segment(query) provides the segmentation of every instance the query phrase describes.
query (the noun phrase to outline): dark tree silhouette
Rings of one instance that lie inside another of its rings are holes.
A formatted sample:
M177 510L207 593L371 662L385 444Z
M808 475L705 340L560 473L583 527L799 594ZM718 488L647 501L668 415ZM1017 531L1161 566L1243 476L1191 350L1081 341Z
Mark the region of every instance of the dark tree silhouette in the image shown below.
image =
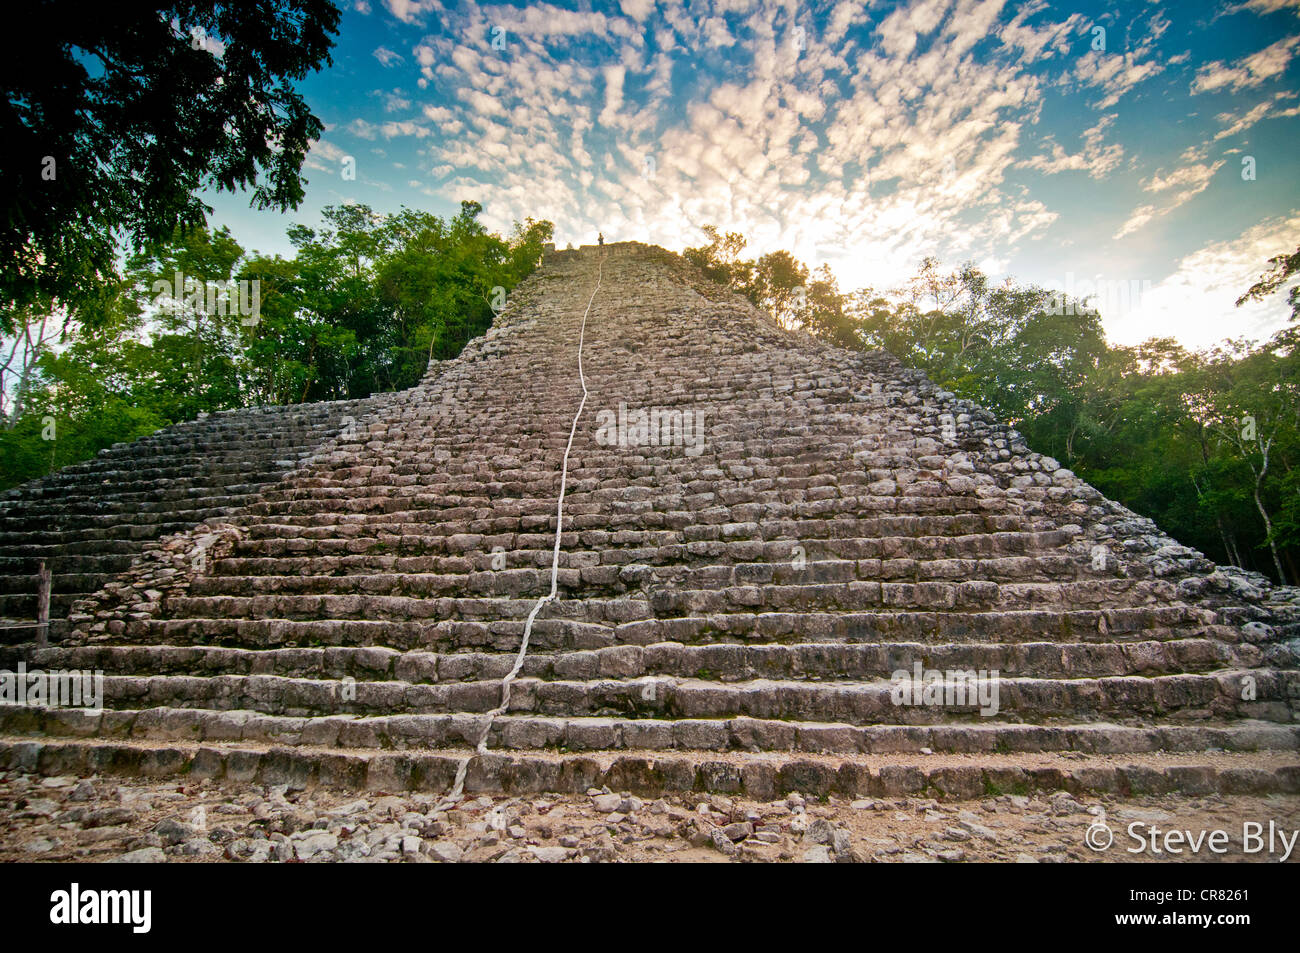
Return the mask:
M77 305L95 296L116 273L118 244L127 237L138 244L171 236L177 227L203 224L211 211L195 194L206 185L230 192L249 187L255 207L296 208L303 196L302 161L323 128L292 84L327 63L341 14L329 0L269 0L109 5L81 0L32 0L23 4L23 23L0 32L0 237L0 308L8 312L37 301Z
M1270 270L1264 273L1257 282L1237 299L1236 303L1238 307L1250 300L1264 300L1287 283L1300 272L1300 246L1294 252L1281 254L1269 259ZM1292 310L1292 318L1300 321L1300 284L1289 289L1287 301Z

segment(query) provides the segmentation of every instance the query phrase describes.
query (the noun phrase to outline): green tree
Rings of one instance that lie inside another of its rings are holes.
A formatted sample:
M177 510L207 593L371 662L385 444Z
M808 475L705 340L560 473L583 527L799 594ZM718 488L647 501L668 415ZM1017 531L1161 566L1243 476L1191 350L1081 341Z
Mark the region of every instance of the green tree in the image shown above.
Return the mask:
M1269 269L1261 275L1260 279L1238 298L1236 303L1239 307L1250 300L1262 300L1271 295L1284 286L1300 272L1300 246L1294 252L1277 255L1269 260ZM1292 311L1292 320L1300 320L1300 281L1290 288L1287 299Z
M247 255L228 229L184 228L131 254L124 276L85 301L69 319L30 307L16 320L1 365L0 483L10 486L91 455L104 447L205 412L264 403L289 403L360 396L410 386L425 372L428 360L454 357L470 338L486 329L504 295L537 266L552 224L531 219L515 225L506 239L488 232L478 220L481 207L467 202L451 220L409 210L385 217L364 206L328 207L321 228L291 227L294 257Z
M709 279L737 290L748 289L752 282L753 262L743 260L739 257L748 242L741 233L731 232L722 235L714 225L704 225L702 229L709 241L708 245L685 249L683 256L700 270Z
M124 4L109 10L85 0L31 0L23 5L23 26L0 31L0 138L7 146L0 156L0 299L11 311L49 298L75 306L113 283L121 234L139 244L166 240L178 227L202 225L211 210L196 197L199 189L250 190L257 208L295 209L304 195L299 171L310 144L323 129L292 84L327 63L341 14L328 0L197 0L153 6Z
M211 232L205 227L178 229L168 242L152 242L127 260L133 308L149 318L155 380L152 391L161 413L169 420L191 419L198 414L244 405L243 371L245 340L249 334L249 322L256 320L251 312L256 300L251 288L231 284L244 252L226 227Z

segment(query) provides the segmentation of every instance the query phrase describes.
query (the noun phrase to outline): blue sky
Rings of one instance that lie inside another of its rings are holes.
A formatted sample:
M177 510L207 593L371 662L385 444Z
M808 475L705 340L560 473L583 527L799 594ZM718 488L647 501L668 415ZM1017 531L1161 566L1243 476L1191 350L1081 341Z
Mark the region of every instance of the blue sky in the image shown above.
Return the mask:
M332 66L304 81L301 89L327 128L307 161L307 202L295 213L254 212L243 196L208 197L245 247L289 253L284 229L293 222L314 223L325 205L356 201L387 212L405 205L451 214L465 198L483 202L487 224L499 229L527 216L555 221L558 244L637 239L676 248L702 243L704 223L747 234L754 254L785 247L810 264L829 263L845 288L898 286L927 254L952 265L971 259L993 275L1058 287L1094 282L1110 339L1129 344L1160 333L1202 347L1227 336L1263 337L1287 320L1283 300L1237 310L1232 303L1271 257L1300 243L1300 0L1057 3L939 0L810 3L722 0L698 2L444 3L437 0L347 0ZM343 176L347 158L355 159L356 179Z

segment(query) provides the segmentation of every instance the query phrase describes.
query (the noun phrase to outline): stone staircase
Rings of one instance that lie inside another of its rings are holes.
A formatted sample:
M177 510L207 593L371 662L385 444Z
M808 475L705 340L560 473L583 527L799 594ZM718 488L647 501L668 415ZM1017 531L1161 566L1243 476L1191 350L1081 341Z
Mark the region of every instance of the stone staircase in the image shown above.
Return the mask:
M1131 792L1300 792L1299 609L1293 594L1210 562L1020 443L1017 433L882 353L853 354L788 331L661 249L629 243L550 254L543 268L518 287L492 330L289 471L242 494L215 520L156 544L70 618L74 629L50 648L10 647L0 662L104 672L104 711L0 707L0 763L57 773L185 774L260 782L445 792L467 762L466 792L715 790L768 799L780 793L877 795L925 792L966 797L1036 788ZM998 697L995 714L973 698L946 705L896 705L894 673L922 669L979 671ZM623 408L703 414L704 445L611 445L605 426ZM555 599L542 606L506 713L492 718L534 604L549 592L562 459L580 398L577 344L590 299L582 353L589 398L573 433ZM131 525L109 522L96 541L130 536ZM200 492L179 495L193 507L224 504ZM6 524L37 517L11 507ZM489 754L472 751L486 727Z
M238 511L335 433L383 403L383 398L362 400L265 407L222 412L166 428L132 443L113 445L95 458L0 494L0 638L26 640L37 613L37 569L43 559L53 574L50 635L57 640L68 631L67 618L74 603L91 595L128 568L151 542Z

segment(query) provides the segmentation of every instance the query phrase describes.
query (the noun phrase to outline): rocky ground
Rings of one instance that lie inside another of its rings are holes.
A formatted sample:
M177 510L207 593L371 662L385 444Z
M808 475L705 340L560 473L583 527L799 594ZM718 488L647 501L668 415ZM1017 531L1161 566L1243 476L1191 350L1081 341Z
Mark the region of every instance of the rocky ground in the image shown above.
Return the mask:
M975 801L944 802L914 798L812 801L795 794L771 804L696 793L646 801L623 793L592 790L586 796L478 797L443 811L436 795L339 792L129 779L46 777L0 772L0 861L273 862L829 862L1041 862L1188 859L1188 855L1128 854L1125 830L1133 821L1166 829L1230 831L1230 845L1225 855L1199 854L1203 860L1266 860L1266 853L1243 854L1242 821L1257 821L1291 833L1300 828L1300 798L1231 796L1133 798L1007 795ZM1102 818L1117 836L1107 851L1090 850L1084 834ZM1300 848L1288 860L1300 863Z

